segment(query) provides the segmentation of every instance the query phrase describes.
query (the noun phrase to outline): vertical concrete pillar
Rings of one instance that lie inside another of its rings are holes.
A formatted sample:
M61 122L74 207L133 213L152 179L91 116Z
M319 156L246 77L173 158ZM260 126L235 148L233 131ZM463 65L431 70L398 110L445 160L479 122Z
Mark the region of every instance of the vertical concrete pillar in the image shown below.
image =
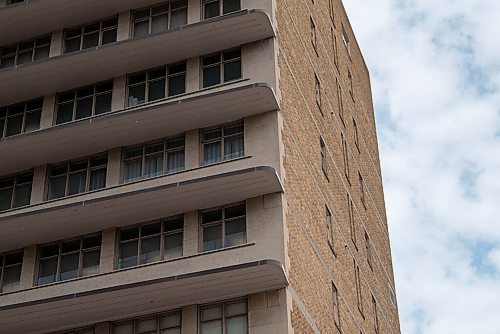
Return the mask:
M30 201L30 204L37 204L43 202L45 199L45 191L47 171L47 165L35 167Z
M185 151L185 169L187 170L199 167L200 165L200 157L199 134L199 130L191 130L186 132Z
M184 214L184 226L183 249L183 255L188 256L198 254L199 250L199 240L198 234L199 236L198 223L198 211L192 211Z
M102 235L101 255L100 260L100 273L105 273L112 272L115 267L115 261L116 239L116 228L110 228L103 230Z
M197 334L197 326L198 322L197 317L198 317L197 312L197 306L195 305L191 305L182 308L182 334Z
M108 161L106 179L106 187L111 187L119 185L121 180L121 148L115 148L108 151Z
M186 92L189 93L195 92L199 91L201 86L200 77L200 59L199 57L195 57L187 60L186 68L187 72L186 76Z
M254 294L248 297L249 302L248 308L249 332L253 334L285 333L289 333L288 328L287 315L287 310L285 290L281 289L282 290L275 290Z
M126 76L122 76L114 78L113 85L112 103L111 110L114 111L123 110L126 105Z
M125 40L130 38L131 34L131 11L127 11L119 14L118 21L117 41Z
M43 129L51 127L55 123L56 101L56 96L55 94L51 94L44 97L44 98L40 123L40 128Z
M109 322L102 322L104 323L99 323L95 325L95 334L109 334L111 329L110 327L111 327Z
M24 249L23 261L20 280L20 289L26 289L30 288L34 285L35 273L36 269L37 249L37 245L32 245L34 246L29 246Z
M52 32L51 42L49 54L49 57L53 57L61 55L63 52L64 34L64 30L63 29L56 31Z
M189 0L188 3L188 24L190 24L198 22L201 20L201 11L202 13L201 6L201 1L199 0Z

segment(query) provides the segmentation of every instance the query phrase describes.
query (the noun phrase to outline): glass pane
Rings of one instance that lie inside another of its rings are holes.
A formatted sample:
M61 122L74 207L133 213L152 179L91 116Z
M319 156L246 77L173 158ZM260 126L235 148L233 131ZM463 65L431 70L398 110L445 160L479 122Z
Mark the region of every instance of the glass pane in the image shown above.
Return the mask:
M131 242L120 244L119 255L119 268L125 268L138 265L137 264L138 242L136 241L132 241L134 242Z
M171 22L170 29L174 29L182 26L187 24L187 11L188 10L185 9L181 10L177 10L172 12L171 17Z
M142 171L142 160L137 159L139 160L128 161L130 162L125 162L124 171L124 182L130 182L141 179Z
M243 137L244 136L240 135L239 136L231 137L225 139L224 146L224 160L232 159L243 156L244 154L244 142Z
M101 236L100 234L98 235L92 236L84 238L83 241L83 249L86 249L95 247L99 247L101 244Z
M31 191L32 187L31 184L25 184L27 185L17 186L16 188L14 202L14 207L18 207L25 206L30 204Z
M86 172L78 172L80 173L71 174L69 177L68 191L68 195L78 194L86 191Z
M240 302L226 303L225 312L226 317L230 317L238 315L242 315L247 313L247 303L246 301L242 301Z
M38 60L45 59L49 57L50 47L49 45L35 49L35 61Z
M185 155L184 150L180 150L182 151L172 152L168 153L167 160L167 173L172 173L184 170Z
M166 235L165 238L165 259L173 258L182 256L183 252L183 235L182 233L179 233L171 235Z
M100 95L96 97L95 113L96 115L104 113L111 111L111 107L112 95L111 93L108 94Z
M123 241L134 239L135 239L139 237L139 228L137 227L133 228L127 229L126 230L122 230L120 233L120 240Z
M204 18L206 19L218 16L219 14L219 10L220 6L219 1L213 1L213 2L205 4L204 9Z
M171 77L169 79L169 96L172 96L185 93L185 75L177 75L179 76Z
M182 328L179 327L175 328L165 329L161 330L161 334L181 334L181 329Z
M40 125L41 113L41 111L35 111L37 112L32 112L27 114L26 116L25 125L25 132L29 132L31 131L38 130Z
M224 135L227 136L236 134L241 133L243 133L244 129L243 124L241 123L240 123L232 125L224 126Z
M100 189L105 188L106 184L106 169L98 169L100 170L95 170L91 172L90 177L89 191L97 190Z
M226 320L226 325L227 333L230 334L246 334L248 333L247 326L247 317L245 316L240 316L238 317L230 318Z
M225 14L236 11L240 10L240 0L224 0L223 5L223 14Z
M172 314L164 316L163 316L161 320L161 328L165 328L181 326L181 315L179 314Z
M60 254L59 253L59 244L55 244L55 245L46 246L42 247L40 253L41 253L41 257L48 257L56 255Z
M75 254L67 255L61 257L60 272L60 280L65 280L74 278L78 277L79 256L79 252Z
M32 62L33 52L33 50L27 50L29 51L21 52L18 55L17 64L19 65L27 63Z
M209 211L202 213L202 224L206 224L211 222L220 221L222 220L222 209L216 209L218 210Z
M86 99L77 101L76 114L75 119L79 119L91 116L92 112L93 99L92 98L88 98Z
M10 267L4 269L2 287L0 287L0 292L7 293L7 292L11 292L19 288L20 277L21 273L21 265Z
M55 178L51 178L49 182L49 193L48 200L64 197L65 195L66 177L64 176L63 176Z
M84 35L83 40L83 49L94 47L96 47L99 43L99 32L95 32L95 33Z
M152 33L156 33L166 31L168 28L168 14L166 14L162 15L156 16L152 18Z
M221 143L219 142L213 142L215 143L206 144L203 146L204 150L204 159L203 161L204 165L209 164L215 163L221 161Z
M155 318L151 318L153 319L148 319L139 321L137 322L138 332L155 331L156 331L157 327L157 319Z
M146 236L150 236L161 233L161 223L153 223L155 224L151 224L142 226L141 231L141 236L145 237Z
M111 29L113 30L108 30L103 32L102 39L102 43L103 45L111 43L116 42L117 38L117 29Z
M143 37L148 35L149 31L149 22L147 21L144 21L140 22L134 23L134 37Z
M0 138L3 138L4 134L5 118L0 118Z
M133 334L133 323L125 323L127 324L116 325L118 326L113 326L113 334Z
M155 237L146 239L143 239L141 243L141 253L140 262L141 264L154 262L155 261L159 261L161 253L160 252L160 236Z
M236 62L225 63L224 66L224 82L227 82L233 80L240 79L242 75L241 74L241 62L239 61L234 61Z
M61 248L61 253L67 253L77 251L81 250L80 249L81 242L79 238L78 240L75 240L62 243Z
M22 114L17 116L7 118L7 123L6 136L10 136L20 134L22 131L23 116Z
M222 308L219 306L213 306L211 307L207 307L202 309L201 320L203 321L207 321L211 320L220 319L222 318Z
M201 325L201 334L222 334L222 322L221 320L218 320L214 321L203 323Z
M202 140L205 141L206 141L223 137L222 136L222 132L220 128L216 128L216 129L204 131L202 136Z
M144 177L152 177L160 175L163 173L163 154L152 156L146 158L145 161L145 173Z
M11 202L12 198L13 190L12 188L10 188L6 189L0 190L0 211L7 210L11 208Z
M130 106L134 106L140 104L145 103L145 86L143 83L142 85L131 87L129 87L129 91L128 104Z
M15 62L15 55L7 57L2 57L1 59L0 68L6 68L14 66Z
M203 228L203 251L208 251L218 249L222 247L222 242L221 237L222 231L222 227L221 225L217 225L215 226L207 227Z
M50 283L55 282L57 266L57 259L50 259L46 260L41 260L40 263L39 269L38 284L41 285Z
M66 39L65 44L65 52L68 53L81 50L80 49L80 41L81 43L80 35L79 37L70 39Z
M203 71L203 86L204 88L219 84L221 80L220 71L220 66L213 66L215 67L205 68Z
M159 81L150 82L149 84L148 101L153 101L164 98L165 96L165 80L157 80Z
M100 251L98 250L94 250L96 251L86 252L83 254L82 275L83 276L91 275L99 273L100 255Z
M68 122L72 121L73 117L73 103L70 103L66 104L58 105L57 115L56 124L59 124Z
M246 223L245 219L239 219L234 221L226 222L225 229L225 247L240 245L246 243Z

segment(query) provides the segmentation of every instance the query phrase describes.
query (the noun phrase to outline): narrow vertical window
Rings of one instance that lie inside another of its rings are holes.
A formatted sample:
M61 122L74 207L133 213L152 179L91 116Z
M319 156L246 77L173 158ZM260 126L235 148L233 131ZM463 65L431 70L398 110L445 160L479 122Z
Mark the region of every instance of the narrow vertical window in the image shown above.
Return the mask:
M230 301L222 303L204 305L199 308L199 321L200 334L244 334L248 333L248 320L247 299L242 299L240 300Z
M317 35L316 26L314 22L312 17L310 17L310 31L311 37L310 35L312 45L316 53L317 53Z
M333 38L333 49L334 59L334 63L337 68L338 71L339 69L338 49L337 38L332 28Z
M215 17L237 11L241 9L240 0L203 0L203 19L207 19Z
M380 328L378 314L378 310L377 303L374 296L372 294L372 303L374 315L374 328L376 333L378 333L380 332Z
M225 207L206 210L202 212L200 221L201 227L201 249L203 252L239 245L246 243L246 204L245 203Z
M348 71L348 81L349 93L352 99L354 99L353 80L352 73L349 69Z
M349 176L350 176L349 171L349 153L347 145L347 141L346 141L344 136L342 132L341 134L342 148L343 155L344 169L344 174L350 185L350 181Z
M338 294L338 290L334 283L332 281L332 297L333 311L333 315L334 323L338 331L340 331L340 308Z
M396 306L397 302L396 299L396 295L394 290L391 284L389 283L388 282L389 298L390 300L392 305L395 306Z
M326 146L322 138L320 138L320 145L321 163L322 169L324 174L327 178L328 180L328 164L327 151Z
M343 125L345 126L344 113L343 99L342 88L337 78L337 92L338 106L339 108L338 113Z
M327 206L325 206L325 215L326 223L328 234L328 244L330 248L334 254L335 255L336 253L334 245L334 227L333 220L331 212Z
M367 232L365 230L365 246L367 257L367 263L368 263L371 270L373 271L372 255L372 251L371 242Z
M316 103L322 115L323 115L322 104L322 99L321 84L317 75L315 73L315 91Z
M244 126L242 121L234 124L230 124L213 128L202 130L200 136L202 148L203 165L207 165L219 162L225 160L235 159L244 155Z
M202 79L203 87L205 88L239 79L242 77L241 59L241 50L239 48L201 57L202 59Z
M2 254L0 254L0 293L6 293L14 291L19 289L20 280L22 264L23 260L23 252L21 252Z
M350 41L349 36L345 29L343 25L342 26L342 35L343 43L349 55L351 54L350 45Z
M357 302L358 308L362 315L364 312L363 305L362 292L362 288L360 276L360 269L354 260L355 280L356 286Z
M360 172L358 172L359 183L360 189L360 199L365 209L366 209L366 200L365 187L364 180Z
M353 201L349 194L347 194L347 202L349 215L350 231L351 240L356 248L357 250L356 233L356 223L354 205Z
M329 14L332 21L333 26L335 27L335 10L333 0L329 0Z
M358 153L360 153L360 149L359 136L358 127L356 122L354 118L353 119L353 125L354 139L356 147L358 151Z
M32 189L33 177L33 172L29 172L27 173L13 176L0 179L0 212L11 209L29 205L30 203Z

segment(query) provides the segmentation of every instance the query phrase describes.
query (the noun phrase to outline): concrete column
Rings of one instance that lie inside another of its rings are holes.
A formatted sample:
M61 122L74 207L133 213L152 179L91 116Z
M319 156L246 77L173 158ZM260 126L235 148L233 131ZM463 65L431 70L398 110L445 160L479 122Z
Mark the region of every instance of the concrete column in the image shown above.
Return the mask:
M119 13L118 22L117 41L125 40L130 38L131 34L131 14L130 10L125 12Z
M102 240L100 262L100 273L105 273L112 272L115 268L115 261L116 239L116 228L105 229L102 233Z
M195 305L191 305L182 308L182 334L197 334L197 327L198 323L197 316L198 318L197 311L197 306Z
M113 85L112 103L111 110L114 111L123 110L126 105L126 76L122 76L114 78Z
M106 179L106 187L110 187L119 185L121 181L121 148L115 148L108 151L108 161Z
M20 280L20 289L27 289L33 287L34 283L36 267L37 251L37 245L32 245L34 246L29 246L24 249L23 261Z
M200 77L200 58L198 57L194 57L196 58L191 58L187 60L186 68L187 72L186 77L186 92L189 93L195 92L199 91L201 86Z
M287 319L287 311L285 289L280 289L251 295L248 297L249 301L248 311L249 325L249 332L253 334L289 333Z
M199 0L189 0L188 5L188 24L199 22L201 19L201 12L202 14L201 5L201 1Z
M45 199L45 191L47 172L47 165L42 165L44 166L39 166L35 167L30 201L30 204L37 204L43 202Z
M189 256L194 255L199 253L199 242L198 215L198 211L192 211L184 214L184 223L183 246L183 256Z
M50 46L49 57L53 57L61 55L63 52L64 34L64 30L60 30L52 32L51 44Z
M199 134L199 130L191 130L186 132L185 149L185 169L187 170L199 167L200 165L200 155Z
M40 129L44 129L47 128L52 127L55 122L56 96L55 94L51 94L44 97L40 125Z
M104 323L99 323L95 325L95 334L109 334L110 332L111 327L109 322L102 322Z

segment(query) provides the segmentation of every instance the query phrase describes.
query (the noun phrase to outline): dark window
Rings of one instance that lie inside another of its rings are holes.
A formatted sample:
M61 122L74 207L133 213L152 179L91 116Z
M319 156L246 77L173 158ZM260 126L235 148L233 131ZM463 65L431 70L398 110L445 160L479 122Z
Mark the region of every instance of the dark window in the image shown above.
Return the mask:
M380 332L380 328L378 314L378 310L377 303L374 296L372 294L372 303L374 315L374 328L376 333L378 333Z
M238 123L215 127L203 130L200 137L202 146L203 156L203 165L213 164L224 160L228 160L244 156L244 127L243 122L238 122Z
M38 285L41 285L95 274L99 273L101 246L101 234L95 234L53 244L41 246L40 251L38 269Z
M97 115L111 111L113 84L112 80L101 83L58 94L57 97L57 107L55 123L60 124L69 122Z
M332 282L333 311L333 315L334 323L338 330L340 331L340 308L338 294L338 290L334 283Z
M174 217L161 221L130 228L121 229L119 233L119 245L118 268L125 268L172 258L181 257L183 253L183 231L184 221L183 217Z
M171 1L160 4L153 7L132 11L133 37L143 37L149 34L162 32L180 27L187 24L187 0L180 0L176 1Z
M343 97L342 88L337 78L337 95L338 103L339 111L338 109L339 116L341 120L343 125L345 126L344 115Z
M353 122L354 138L355 144L358 151L359 154L360 152L360 147L359 138L358 127L356 122L354 118L353 117Z
M224 82L228 82L234 80L241 79L242 75L241 62L241 49L234 49L202 57L203 69L203 86L204 88L216 85Z
M123 321L111 323L112 334L154 334L158 333L171 334L180 334L182 326L181 323L181 310L176 311L172 311L164 314L149 316Z
M1 54L0 61L0 68L6 68L24 64L47 58L49 57L51 38L51 34L34 40L20 43L2 48L0 54Z
M241 8L240 0L203 0L203 15L204 19L207 19L225 14L231 13L232 12L239 11Z
M328 166L327 149L325 144L322 138L320 138L320 146L321 164L324 175L328 178Z
M78 51L85 49L116 42L117 38L118 22L118 17L115 17L73 29L65 30L64 39L65 37L65 46L64 51L67 53Z
M130 182L142 179L176 172L184 170L185 164L185 140L184 136L159 141L125 149L123 154L124 174L124 182Z
M371 242L369 237L366 231L365 232L365 245L367 256L367 261L369 265L370 269L372 269L373 271L372 256L372 251Z
M358 172L359 183L360 189L360 199L362 203L366 210L366 200L365 187L364 180L360 172Z
M357 219L356 218L357 216L355 212L354 205L354 204L349 194L347 194L347 201L349 217L351 239L353 243L357 250L356 231L356 223Z
M344 137L343 133L341 133L342 149L344 164L344 173L348 181L349 181L349 175L350 177L349 170L349 154L347 144L347 142Z
M353 83L353 79L352 74L350 70L348 70L348 84L350 96L354 99Z
M358 308L362 315L364 313L363 304L362 292L362 288L360 276L360 269L354 260L355 280L356 286L357 302Z
M185 93L186 79L186 63L178 63L165 67L127 76L128 78L128 106L133 106L162 99L168 96L173 96Z
M315 91L316 103L322 114L323 114L322 107L322 98L321 85L318 77L315 73Z
M326 223L328 231L328 244L333 253L336 254L336 252L334 246L334 225L333 218L331 212L327 206L325 206L325 213Z
M244 203L230 206L226 206L221 208L205 210L201 214L200 225L201 223L201 231L200 231L202 239L201 250L204 252L226 247L229 247L239 245L246 243L246 206Z
M33 172L28 172L30 173L21 174L0 179L0 211L3 211L15 208L29 205L30 203L33 179Z
M0 293L6 293L14 291L19 288L20 280L23 258L23 252L21 252L2 254L0 254Z
M50 200L104 188L106 185L107 159L107 154L103 154L98 156L56 165L49 167L48 186L48 200Z
M240 299L238 300L200 306L199 311L199 322L200 334L214 334L212 333L237 334L241 333L244 334L248 333L248 322L247 299Z
M311 41L311 42L315 51L317 52L317 36L316 27L314 22L311 16L310 19L310 31L311 37L310 35Z
M5 107L0 107L0 138L16 135L33 131L39 129L43 103L43 98L38 99L23 103Z
M7 6L11 5L25 2L25 0L7 0L6 6L7 4Z

